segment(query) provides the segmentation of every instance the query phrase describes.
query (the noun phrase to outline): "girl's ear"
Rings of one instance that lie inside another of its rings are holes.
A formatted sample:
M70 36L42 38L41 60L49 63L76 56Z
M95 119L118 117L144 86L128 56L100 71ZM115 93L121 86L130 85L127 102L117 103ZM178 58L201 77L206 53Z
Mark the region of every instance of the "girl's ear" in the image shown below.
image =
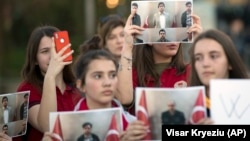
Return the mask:
M81 80L79 79L76 80L76 85L79 90L81 87Z
M83 86L82 87L82 83L80 79L77 79L76 82L76 86L81 92L85 93L85 90Z

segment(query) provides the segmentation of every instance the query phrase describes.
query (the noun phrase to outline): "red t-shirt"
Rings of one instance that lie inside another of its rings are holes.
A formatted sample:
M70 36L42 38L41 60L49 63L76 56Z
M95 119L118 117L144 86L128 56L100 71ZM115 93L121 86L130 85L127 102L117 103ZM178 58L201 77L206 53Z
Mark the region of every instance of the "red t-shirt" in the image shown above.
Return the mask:
M81 96L77 89L68 85L66 85L66 88L63 94L62 94L58 88L56 88L57 100L57 111L73 111L75 106L77 103L81 98ZM22 82L19 86L17 90L18 92L23 91L30 91L29 104L29 108L30 108L35 105L40 104L42 96L42 95L38 89L31 84L26 82ZM43 133L30 126L29 132L27 136L27 141L39 141L42 139L43 135ZM21 139L17 139L23 137L17 137L17 138L13 138L13 141L16 141Z
M79 102L75 108L75 111L85 110L89 110L89 109L87 105L86 99L85 98L83 99L80 101L79 100L80 104ZM126 117L126 115L123 111L122 116L123 130L125 131L127 127L130 122ZM119 105L114 101L112 101L112 107L119 107ZM135 116L134 119L136 119Z
M187 87L188 84L187 84L190 71L190 65L186 65L186 67L185 72L182 73L177 75L176 73L177 71L176 67L169 67L163 70L160 77L160 87L170 88L179 87ZM133 69L132 71L133 83L133 87L135 91L135 88L139 86L138 77L137 78L137 73L136 69ZM147 76L145 82L149 82L147 83L147 87L154 87L155 81L151 76ZM129 113L133 115L135 115L135 107L134 105L128 109Z

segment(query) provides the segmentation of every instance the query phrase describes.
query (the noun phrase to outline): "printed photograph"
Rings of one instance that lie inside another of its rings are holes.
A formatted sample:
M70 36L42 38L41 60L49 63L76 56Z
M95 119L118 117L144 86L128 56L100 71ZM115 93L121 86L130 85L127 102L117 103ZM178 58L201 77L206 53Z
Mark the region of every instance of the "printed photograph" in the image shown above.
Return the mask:
M249 102L250 80L244 79L228 79L224 80L222 79L218 79L216 80L211 80L210 83L210 89L211 109L210 107L211 117L215 123L213 124L221 124L230 125L234 124L238 125L241 124L246 125L250 125L250 102Z
M122 130L123 129L122 125L122 121L121 108L107 108L109 109L91 110L82 111L64 112L54 112L50 113L50 131L56 134L57 135L59 140L68 141L80 141L84 140L99 141L105 141L103 140L110 141L116 141L116 139L119 139L119 134Z
M23 135L26 133L27 124L28 110L29 97L30 93L29 91L26 91L22 92L18 92L3 94L0 95L1 102L0 115L0 125L1 131L12 137Z
M131 10L136 12L132 20L132 24L140 26L145 28L141 35L134 36L134 44L136 45L140 44L153 43L180 42L189 43L193 42L193 36L191 33L187 33L188 27L192 26L193 22L191 16L193 9L193 0L165 0L161 1L131 1Z
M198 87L175 88L149 88L137 87L136 90L136 115L139 120L143 120L150 127L150 131L148 133L146 140L161 140L161 129L162 125L192 125L196 124L201 119L207 116L205 104L205 90L204 86L196 86Z

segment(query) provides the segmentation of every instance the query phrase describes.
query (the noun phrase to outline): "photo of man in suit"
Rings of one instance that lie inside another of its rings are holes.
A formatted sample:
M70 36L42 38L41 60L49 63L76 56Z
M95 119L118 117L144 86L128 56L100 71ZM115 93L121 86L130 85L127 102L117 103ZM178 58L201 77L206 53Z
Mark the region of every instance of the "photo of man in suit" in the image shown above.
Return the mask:
M168 38L167 40L166 37L166 31L164 29L160 29L159 32L159 34L160 38L156 41L159 42L169 42Z
M172 100L170 100L167 104L168 110L161 113L163 114L161 116L162 124L167 125L184 125L185 123L185 118L184 113L178 110L177 110L175 106L176 106L175 102Z
M166 28L171 27L171 20L172 22L170 14L165 11L165 6L164 2L159 2L158 5L158 12L154 14L153 19L153 24L154 28Z
M192 24L191 9L192 11L192 4L189 0L187 3L186 1L186 5L185 3L187 9L186 10L186 11L182 13L181 20L182 27L190 27Z
M89 122L85 122L82 126L83 130L83 134L76 140L79 141L100 141L99 137L95 134L93 133L92 132L92 124Z
M6 96L5 95L2 99L2 107L0 109L1 121L0 119L1 123L2 123L6 124L12 121L13 121L14 117L14 113L12 107L10 106L8 106L8 97Z

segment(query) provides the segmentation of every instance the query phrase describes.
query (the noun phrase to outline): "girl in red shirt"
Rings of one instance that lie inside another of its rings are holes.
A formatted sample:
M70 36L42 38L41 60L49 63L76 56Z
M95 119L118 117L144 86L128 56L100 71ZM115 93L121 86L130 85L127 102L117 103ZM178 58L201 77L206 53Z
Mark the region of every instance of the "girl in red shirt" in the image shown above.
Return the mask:
M117 78L118 64L115 58L111 53L107 51L102 49L98 49L98 42L99 36L94 36L91 40L87 42L87 44L82 46L82 48L89 48L88 52L82 52L78 57L74 65L74 69L77 79L77 86L80 91L84 94L84 96L75 107L75 111L82 110L86 110L99 109L117 107L121 107L123 112L122 111L123 130L126 130L130 123L136 124L141 124L141 122L136 120L136 118L128 113L129 112L124 111L122 106L119 101L114 98L115 94L117 91L117 82L118 82ZM142 128L140 135L144 135L142 131L146 131L147 127L144 128L146 129ZM88 46L92 44L94 46ZM91 48L95 48L92 51ZM129 126L135 126L134 124ZM80 49L83 50L85 49Z
M192 46L190 51L191 61L191 67L192 69L190 77L190 86L197 86L204 85L206 89L206 100L207 112L209 118L210 116L210 79L232 79L236 78L245 79L249 79L248 71L236 49L236 48L230 37L221 31L212 29L206 31L198 36L195 40ZM208 118L200 120L200 124L211 124L212 120Z
M63 62L63 59L72 54L73 51L66 55L62 55L65 50L70 47L70 43L66 46L60 51L56 53L53 37L53 32L60 31L56 27L50 26L43 26L34 29L29 39L27 49L26 60L23 67L22 73L22 81L18 87L18 91L30 91L29 105L28 118L28 127L26 135L18 138L14 138L13 141L17 140L21 138L26 141L37 141L42 139L44 132L49 130L49 113L59 111L73 111L76 104L81 97L74 84L75 80L70 64L73 62Z

